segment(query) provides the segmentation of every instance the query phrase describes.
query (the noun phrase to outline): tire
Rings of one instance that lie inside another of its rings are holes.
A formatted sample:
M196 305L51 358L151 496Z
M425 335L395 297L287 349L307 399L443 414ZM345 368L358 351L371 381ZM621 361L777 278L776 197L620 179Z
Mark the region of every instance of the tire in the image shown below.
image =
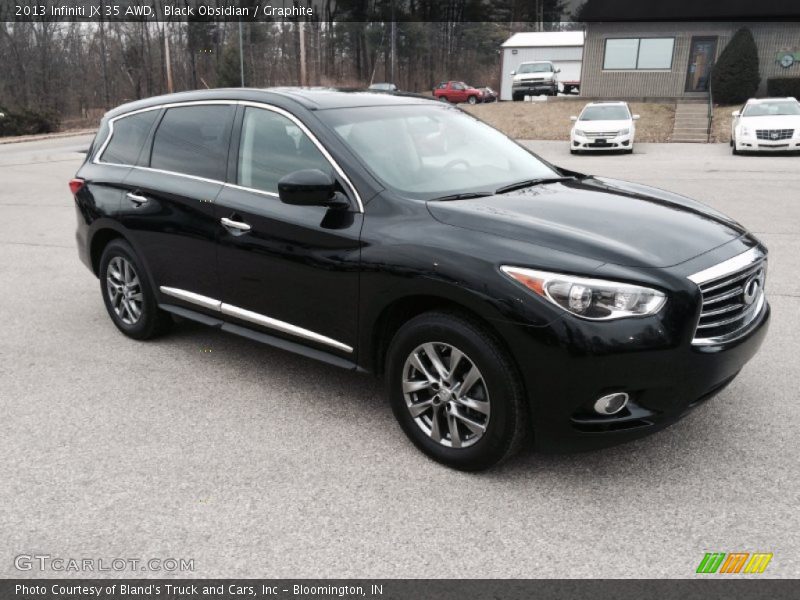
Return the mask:
M392 409L403 431L420 450L438 462L459 470L476 471L487 469L511 456L522 447L528 432L527 405L520 378L511 359L493 335L479 322L459 314L447 312L429 312L416 317L404 325L393 338L386 357L387 392ZM439 364L450 377L442 377L430 359L430 351L439 358ZM458 388L469 379L468 395L461 396ZM453 351L458 351L463 355L452 369ZM409 391L408 382L422 387ZM470 426L465 425L464 416L469 420ZM479 377L466 377L471 372Z
M477 97L473 95L471 95L470 97L469 95L467 102L471 105L475 105L477 102Z
M447 98L444 96L439 96L439 100L442 102L447 103L449 102Z
M512 94L512 101L517 102L522 100L522 97L518 94Z
M139 340L151 339L167 332L173 322L170 314L158 308L156 298L142 262L128 243L120 239L114 239L104 249L100 262L99 274L101 293L108 313L117 328L128 337ZM118 290L112 298L112 289ZM124 288L127 284L127 298Z
M578 153L578 151L574 149L571 148L570 150L570 154L575 155L579 154Z
M732 146L732 155L736 155L737 156L741 155L741 152L737 150L735 144L733 145Z

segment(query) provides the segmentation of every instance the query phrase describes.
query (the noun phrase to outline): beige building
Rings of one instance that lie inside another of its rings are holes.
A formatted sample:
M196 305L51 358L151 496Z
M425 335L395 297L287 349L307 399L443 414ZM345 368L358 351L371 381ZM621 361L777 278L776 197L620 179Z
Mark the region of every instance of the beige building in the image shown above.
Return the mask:
M761 79L758 95L766 95L767 78L784 77L800 77L800 21L746 23L738 22L593 22L586 24L586 36L582 66L581 95L592 97L658 98L707 97L711 69L725 46L739 28L746 27L752 31L758 49Z

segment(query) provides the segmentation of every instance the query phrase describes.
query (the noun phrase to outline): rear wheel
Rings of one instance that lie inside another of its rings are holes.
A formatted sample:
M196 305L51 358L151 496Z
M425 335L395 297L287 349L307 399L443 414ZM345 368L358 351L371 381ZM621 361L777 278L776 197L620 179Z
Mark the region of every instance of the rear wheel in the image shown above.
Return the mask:
M453 468L470 471L486 469L509 457L521 447L527 432L527 415L524 395L518 374L510 358L491 333L474 320L452 313L430 312L412 319L397 332L389 349L386 366L388 393L393 412L405 433L418 448L434 459Z
M129 244L121 239L114 239L105 247L100 261L99 276L102 296L109 315L117 328L131 338L143 340L158 336L166 332L172 323L171 315L158 308L157 301L141 262Z

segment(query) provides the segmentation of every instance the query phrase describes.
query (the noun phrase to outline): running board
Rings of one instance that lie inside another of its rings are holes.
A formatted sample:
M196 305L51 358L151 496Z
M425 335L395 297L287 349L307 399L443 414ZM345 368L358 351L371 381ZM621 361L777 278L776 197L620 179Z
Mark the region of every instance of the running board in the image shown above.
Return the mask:
M280 349L348 370L361 370L356 363L324 351L308 347L298 343L227 322L217 318L179 306L168 304L159 304L159 308L163 310L187 319L271 346Z

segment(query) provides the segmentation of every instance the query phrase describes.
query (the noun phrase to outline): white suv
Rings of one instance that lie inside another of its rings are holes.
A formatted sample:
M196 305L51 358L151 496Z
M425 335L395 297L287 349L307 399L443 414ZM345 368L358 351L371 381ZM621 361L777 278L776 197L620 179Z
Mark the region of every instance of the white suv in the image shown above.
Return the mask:
M741 111L734 111L731 129L731 143L733 155L745 151L800 151L800 103L794 97L781 98L749 99Z
M635 134L635 126L634 121L639 119L639 115L632 115L626 102L594 102L586 105L578 117L572 115L571 119L574 123L570 133L570 151L573 155L580 151L603 150L616 150L632 154Z

